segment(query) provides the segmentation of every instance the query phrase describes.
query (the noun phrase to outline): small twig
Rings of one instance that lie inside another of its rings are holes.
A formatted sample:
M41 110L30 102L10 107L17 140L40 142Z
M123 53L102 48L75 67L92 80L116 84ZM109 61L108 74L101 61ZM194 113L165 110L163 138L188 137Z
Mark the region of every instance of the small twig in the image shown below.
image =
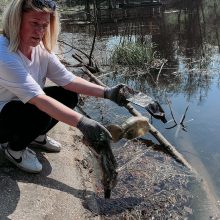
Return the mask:
M76 64L72 65L72 67L82 67L84 65L81 63Z
M165 129L171 129L177 126L177 124L174 124L174 125L170 127L166 127Z
M64 41L60 40L57 42L62 43L78 51L84 55L89 59L89 55L86 54L86 53L79 49L75 47L74 46L67 43Z
M94 4L93 2L94 6L94 19L95 23L94 24L95 30L94 32L92 45L89 57L89 66L91 66L92 60L91 62L92 56L92 55L94 48L96 39L97 31L98 24L97 19L97 10L96 1L94 0Z
M70 49L64 52L58 53L56 53L57 56L66 54L70 53L73 49L74 48L70 48Z
M72 57L78 61L78 62L83 63L83 62L79 57L74 54L72 54Z
M66 66L66 65L70 66L71 64L64 59L60 59L60 62Z
M108 76L115 72L116 71L110 71L112 72L108 72L101 75L97 76L98 79Z
M164 65L166 62L163 62L158 73L156 80L156 84L158 84L160 74Z
M170 120L165 123L167 124L173 121L173 119L170 119Z
M144 155L145 151L142 152L138 154L129 161L123 165L119 168L118 167L117 172L119 172L123 170L129 165L137 160L143 155Z
M59 43L62 43L68 46L77 51L78 51L84 55L88 60L89 61L88 64L85 64L85 63L80 55L76 53L71 55L73 56L72 57L78 61L78 62L83 63L86 67L87 65L87 68L91 69L92 67L96 68L96 71L100 71L101 72L96 63L92 57L81 50L75 47L74 46L67 43L65 41L59 40Z
M176 126L177 124L177 123L174 117L172 109L170 104L170 100L167 99L168 104L171 114L173 120L175 124Z
M82 65L81 70L89 76L91 80L95 82L95 83L100 85L104 87L105 87L105 83L104 85L100 80L96 79L98 78L96 77L84 66L83 67Z
M185 119L186 114L189 107L189 104L186 108L184 113L180 121L180 124L184 127L183 123Z

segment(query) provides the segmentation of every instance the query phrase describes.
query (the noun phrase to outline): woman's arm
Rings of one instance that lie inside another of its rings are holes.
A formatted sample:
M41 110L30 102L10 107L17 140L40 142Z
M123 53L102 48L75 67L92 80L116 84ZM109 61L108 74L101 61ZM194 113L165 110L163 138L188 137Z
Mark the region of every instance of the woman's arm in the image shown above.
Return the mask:
M46 95L39 95L29 100L28 104L29 103L35 105L37 108L46 113L55 119L59 121L61 121L69 125L76 127L78 123L82 117L82 115L69 108L56 100Z
M98 97L109 99L114 102L118 104L119 106L123 106L127 104L128 103L127 98L128 94L131 93L132 95L133 91L133 90L124 84L119 84L113 87L104 87L87 81L79 77L76 77L72 82L64 86L65 89L81 94Z
M100 86L83 79L79 77L76 77L72 82L64 86L65 89L70 91L85 95L99 97L103 98L104 96L104 87Z
M92 145L92 146L96 146L96 144L104 139L108 140L112 138L111 135L107 129L103 126L97 122L91 119L87 118L67 107L61 103L50 97L46 95L38 95L30 100L29 103L34 105L42 111L59 121L61 121L69 125L76 127L82 132L84 136Z

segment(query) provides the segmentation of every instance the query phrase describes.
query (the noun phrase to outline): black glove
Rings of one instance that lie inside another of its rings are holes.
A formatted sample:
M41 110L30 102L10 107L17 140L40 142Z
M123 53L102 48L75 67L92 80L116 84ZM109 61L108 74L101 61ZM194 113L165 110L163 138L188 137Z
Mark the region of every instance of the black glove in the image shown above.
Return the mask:
M112 137L109 131L103 126L99 123L95 121L84 116L80 119L80 120L78 124L77 123L77 128L82 132L84 136L87 140L92 146L96 151L97 153L101 153L97 151L101 150L100 149L96 149L100 144L102 142L108 141L113 138Z
M126 85L124 84L120 84L113 87L106 87L104 93L104 98L109 99L114 102L120 106L123 106L127 104L128 102L127 100L129 93L133 93L133 90Z

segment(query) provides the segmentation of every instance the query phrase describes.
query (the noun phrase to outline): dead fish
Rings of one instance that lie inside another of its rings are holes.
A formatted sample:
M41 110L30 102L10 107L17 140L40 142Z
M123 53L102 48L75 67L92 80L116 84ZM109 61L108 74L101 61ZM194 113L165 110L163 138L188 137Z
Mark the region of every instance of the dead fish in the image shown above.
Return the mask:
M150 127L149 124L149 122L147 118L142 116L138 116L134 117L131 117L126 120L121 126L114 124L108 126L107 128L110 132L113 138L113 141L116 142L122 138L131 139L133 139L137 137L142 136L148 132Z

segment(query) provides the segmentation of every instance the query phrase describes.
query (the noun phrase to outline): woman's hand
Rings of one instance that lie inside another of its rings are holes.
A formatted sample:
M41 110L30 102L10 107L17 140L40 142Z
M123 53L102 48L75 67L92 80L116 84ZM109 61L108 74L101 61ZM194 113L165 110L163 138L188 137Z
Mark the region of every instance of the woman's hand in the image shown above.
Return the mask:
M120 84L113 87L106 87L104 91L104 98L109 99L114 102L120 106L123 106L127 104L128 103L127 99L129 95L129 94L133 93L133 90L126 85L124 84Z
M96 147L97 144L98 146L101 142L108 141L113 138L112 137L109 131L103 126L99 123L95 121L84 116L82 116L82 117L77 125L77 128L82 132L84 136L90 144L94 147Z

